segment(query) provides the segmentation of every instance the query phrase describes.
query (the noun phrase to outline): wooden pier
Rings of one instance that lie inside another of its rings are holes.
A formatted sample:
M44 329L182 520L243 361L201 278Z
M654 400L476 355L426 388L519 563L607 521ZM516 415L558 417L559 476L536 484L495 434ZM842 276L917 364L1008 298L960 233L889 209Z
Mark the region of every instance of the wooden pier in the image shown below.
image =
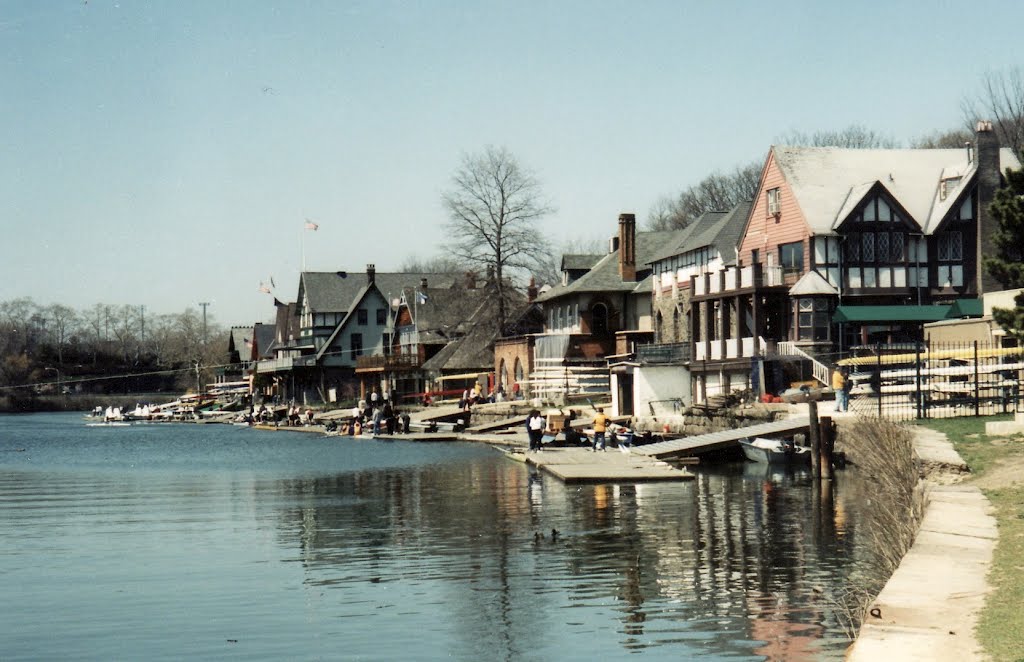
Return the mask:
M546 448L540 452L526 452L526 462L533 465L567 483L626 483L660 481L679 481L693 479L694 475L687 470L678 468L649 456L625 453L616 448L595 452L585 448Z
M725 430L638 446L633 447L633 453L657 458L691 456L737 446L740 439L758 437L778 438L801 434L807 435L809 431L809 417L800 417L744 427Z

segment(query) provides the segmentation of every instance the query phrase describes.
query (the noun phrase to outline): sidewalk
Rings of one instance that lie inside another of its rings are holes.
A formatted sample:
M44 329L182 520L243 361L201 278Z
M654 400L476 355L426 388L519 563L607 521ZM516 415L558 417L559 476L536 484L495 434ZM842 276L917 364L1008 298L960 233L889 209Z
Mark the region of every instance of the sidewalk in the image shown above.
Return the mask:
M920 530L913 545L872 605L870 612L847 656L852 661L897 660L919 660L961 662L985 659L973 631L989 587L986 579L998 535L995 520L990 513L990 504L977 487L929 483L928 501ZM915 431L915 449L925 465L941 465L954 471L966 471L966 465L943 434L928 430Z

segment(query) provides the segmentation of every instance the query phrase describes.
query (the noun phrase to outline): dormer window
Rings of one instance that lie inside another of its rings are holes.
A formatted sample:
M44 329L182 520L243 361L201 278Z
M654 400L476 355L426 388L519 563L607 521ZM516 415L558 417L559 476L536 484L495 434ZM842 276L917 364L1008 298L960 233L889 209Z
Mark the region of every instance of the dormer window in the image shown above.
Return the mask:
M951 177L940 180L940 186L939 190L940 200L945 200L951 192L955 190L959 185L962 178L958 176L956 177Z
M767 191L767 202L768 214L777 216L781 214L780 193L780 188L776 187Z

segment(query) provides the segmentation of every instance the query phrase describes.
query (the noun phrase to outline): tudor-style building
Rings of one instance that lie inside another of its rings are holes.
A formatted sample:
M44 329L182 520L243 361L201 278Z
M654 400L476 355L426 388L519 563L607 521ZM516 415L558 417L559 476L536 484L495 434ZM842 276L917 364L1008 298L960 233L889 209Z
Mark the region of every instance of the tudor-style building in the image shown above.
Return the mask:
M562 262L562 282L539 295L537 300L543 307L545 322L543 333L532 335L532 368L529 373L528 388L529 395L557 398L575 394L594 394L611 392L616 413L632 413L634 391L631 371L619 370L614 386L609 377L609 363L621 363L633 357L638 347L650 344L654 336L651 311L652 283L650 260L667 245L675 245L680 241L683 231L636 232L635 214L623 213L618 218L618 234L609 241L609 251L602 255L566 255Z
M264 382L272 380L274 393L284 398L308 402L329 401L332 388L337 401L349 400L360 396L369 386L356 376L356 367L361 356L382 356L391 343L394 330L394 300L407 288L428 278L442 286L450 286L458 278L453 274L379 273L371 263L364 274L343 272L305 272L301 273L296 303L283 304L274 300L278 308L277 335L273 348L275 358L258 362L257 369Z
M746 387L779 389L788 378L764 365L764 359L798 356L812 365L814 378L826 382L830 364L850 347L879 343L916 343L920 338L921 324L948 316L952 304L995 288L982 266L981 255L991 250L992 222L987 208L1006 168L1021 167L1012 151L999 148L989 123L979 123L975 144L964 149L862 149L772 147L763 166L758 192L737 248L738 263L721 271L694 277L691 283L691 322L694 341L692 365L701 396Z

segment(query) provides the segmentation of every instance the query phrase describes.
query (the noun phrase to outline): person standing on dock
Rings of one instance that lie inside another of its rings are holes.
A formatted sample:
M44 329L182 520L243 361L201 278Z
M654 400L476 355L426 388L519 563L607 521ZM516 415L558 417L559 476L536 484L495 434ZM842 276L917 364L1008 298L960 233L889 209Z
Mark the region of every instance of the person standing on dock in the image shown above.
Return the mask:
M543 431L546 426L546 422L539 410L535 409L530 412L526 423L529 439L529 451L538 451L542 450Z
M846 376L842 370L837 367L832 375L832 386L835 396L836 404L835 411L840 412L845 412L848 408L848 404L845 399L848 393L846 389Z
M605 434L607 429L609 418L603 412L603 408L598 407L593 423L594 434L593 447L594 453L598 450L605 451Z

